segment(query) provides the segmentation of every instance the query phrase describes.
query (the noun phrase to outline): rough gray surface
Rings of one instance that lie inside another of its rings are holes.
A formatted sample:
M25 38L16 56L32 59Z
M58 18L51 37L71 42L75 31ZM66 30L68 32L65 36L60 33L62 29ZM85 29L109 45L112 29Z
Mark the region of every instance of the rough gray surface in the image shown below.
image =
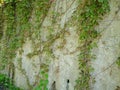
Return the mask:
M30 89L30 85L35 85L36 81L37 80L38 80L37 76L39 75L40 67L39 56L34 56L31 58L30 59L27 55L33 51L33 47L31 41L29 40L23 45L22 50L23 48L23 52L21 55L19 50L18 49L16 57L14 61L15 68L15 72L14 81L16 85L25 89L25 90L29 89L28 90Z
M60 46L60 39L55 42L53 46L54 53L55 57L55 60L52 61L50 65L49 78L49 88L51 88L52 84L55 80L56 84L56 86L57 90L67 90L66 87L67 89L67 85L69 85L69 90L74 90L75 82L75 81L77 78L79 73L78 68L78 56L76 56L80 53L78 52L76 52L72 54L68 54L73 51L77 48L78 44L79 45L77 41L78 37L76 33L72 30L75 30L72 28L70 32L71 34L70 36L66 36L67 43L66 44L64 48L63 49L59 49L58 46L59 44ZM68 82L69 80L69 84Z
M119 85L120 88L120 70L115 62L120 55L120 10L119 5L120 7L120 1L118 0L111 0L110 5L111 9L109 14L104 17L103 21L100 22L100 24L97 29L99 30L97 31L102 31L101 36L101 37L98 42L98 48L94 49L94 52L96 56L96 58L93 62L92 60L92 66L94 67L94 71L91 75L95 77L95 81L96 81L91 88L91 90L116 90Z

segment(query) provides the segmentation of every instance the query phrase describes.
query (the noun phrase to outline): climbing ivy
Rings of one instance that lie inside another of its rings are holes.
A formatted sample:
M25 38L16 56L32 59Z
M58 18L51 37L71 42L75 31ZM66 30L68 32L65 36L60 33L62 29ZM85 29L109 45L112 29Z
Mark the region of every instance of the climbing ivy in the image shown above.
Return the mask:
M39 85L33 90L48 90L48 86L47 88L48 82L48 67L47 69L48 65L44 64L41 65L40 76L40 80Z
M75 90L89 90L89 85L91 77L90 74L91 70L93 70L93 69L90 65L90 61L93 56L93 55L90 54L92 48L96 46L95 39L99 37L100 36L100 32L99 34L95 29L95 26L98 25L98 20L102 19L102 16L106 14L109 10L109 4L108 0L79 0L80 5L79 6L76 12L76 16L75 18L77 19L78 25L79 39L81 44L82 42L83 46L81 49L81 52L79 56L79 63L80 75L77 81L76 81L77 83L75 87Z
M120 66L120 57L118 57L116 61L116 63L118 66L119 68Z
M13 27L14 20L14 16L13 18L14 12L12 5L13 4L8 4L10 5L6 5L6 7L4 9L2 14L4 14L1 16L5 16L2 18L4 18L4 22L8 25L6 25L6 29L4 31L4 35L3 42L4 50L2 51L1 49L1 56L2 54L1 59L3 62L2 64L9 63L9 61L8 63L9 58L13 58L11 57L15 55L14 54L10 52L14 52L13 48L15 48L13 46L15 45L11 43L15 38L11 38L11 36L14 36L14 33L12 33L14 25ZM9 15L8 13L9 10ZM9 54L10 53L12 54Z
M2 7L3 9L3 13L2 10L0 12L0 18L1 16L4 20L4 28L5 27L4 31L4 35L2 37L2 41L1 39L4 48L0 50L2 50L0 54L1 56L1 60L0 60L2 67L0 67L1 69L5 68L6 65L9 65L13 63L13 60L16 55L16 50L17 50L22 47L22 46L28 38L29 39L33 41L33 42L37 39L41 40L40 32L40 28L44 19L46 16L47 12L50 7L50 5L49 0L5 0ZM44 81L45 80L41 78L44 77L46 82L47 78L48 80L47 75L48 71L45 71L46 74L44 75L46 76L45 78L43 73L40 73L41 76L42 74L40 81L40 86ZM32 21L32 17L31 17L35 12L35 22L33 25ZM32 55L41 54L41 52L35 49L34 52L38 52L36 54L32 54ZM48 66L46 67L42 67L41 70L44 69L48 68ZM0 23L3 23L1 20L0 19ZM41 43L42 42L39 42L39 47ZM46 88L47 88L47 86L43 86ZM31 54L27 55L30 56ZM44 84L47 85L47 84L48 83ZM22 49L21 51L23 52ZM0 48L2 48L1 46ZM1 6L0 8L1 9ZM34 7L36 8L33 8ZM2 17L3 16L5 17ZM36 47L36 44L35 45Z
M10 0L4 2L6 3L2 6L3 10L2 14L4 21L4 27L5 27L4 31L4 35L2 40L3 42L4 50L0 52L2 52L2 61L6 62L6 64L11 63L13 62L11 61L15 56L16 52L15 51L19 48L21 47L24 42L26 38L26 36L28 36L30 32L29 25L30 27L29 21L31 9L32 6L31 5L32 0L22 0L21 2L17 2L13 0L11 1L12 0L8 1ZM24 11L26 12L23 12Z
M12 80L7 76L3 74L0 74L0 89L3 90L9 90L7 89L12 90L23 90L19 88L14 85Z

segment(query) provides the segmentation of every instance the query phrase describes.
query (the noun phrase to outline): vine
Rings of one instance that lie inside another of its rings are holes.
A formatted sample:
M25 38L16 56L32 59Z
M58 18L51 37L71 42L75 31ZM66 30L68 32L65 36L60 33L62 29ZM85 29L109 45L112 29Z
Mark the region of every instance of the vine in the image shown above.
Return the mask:
M120 57L118 57L116 61L116 63L120 69Z
M13 27L14 29L13 23L14 25L14 9L12 5L13 4L8 4L10 5L6 5L6 7L4 9L2 14L4 14L1 16L4 16L3 19L4 17L4 21L7 25L5 30L4 33L3 40L2 38L3 42L4 50L2 48L1 53L2 53L1 56L1 60L4 62L2 63L4 67L6 63L10 63L11 62L9 58L12 58L14 55L15 54L10 52L14 52L14 48L13 50L14 46L13 48L14 44L11 43L13 40L12 36L16 35L15 34L11 32L14 31ZM9 14L7 13L9 10L10 13ZM12 54L9 54L10 53Z
M34 39L40 39L40 31L41 23L44 21L41 19L44 19L47 13L46 11L50 6L49 0L40 0L42 1L36 0L23 0L21 1L13 0L9 2L9 0L6 1L8 2L4 2L3 7L2 5L3 10L3 14L1 10L0 13L0 17L4 16L4 22L5 28L4 35L2 37L2 42L4 47L3 48L0 55L1 55L1 59L0 61L2 62L3 68L0 67L2 69L4 69L6 65L9 65L13 63L13 60L16 55L16 50L17 50L22 47L22 46L26 40L28 38L34 41ZM37 24L34 30L31 29L32 25L31 21L30 21L33 10L33 6L35 6L36 5L37 8L35 8L36 10L35 14L36 18L36 22ZM38 52L35 54L41 54L41 52L35 50L33 51ZM34 5L33 1L34 2L36 2L36 4ZM29 58L31 54L29 54L28 56ZM0 19L0 23L2 22ZM26 75L25 73L22 74ZM22 50L21 54L23 52ZM23 72L25 72L24 69ZM33 55L35 55L34 53ZM23 67L19 67L21 68ZM23 69L19 69L21 70ZM40 83L42 83L41 81Z
M0 89L3 90L9 89L10 90L21 90L21 89L17 87L11 82L12 80L7 76L3 74L0 74Z
M91 79L90 73L93 69L90 65L90 59L93 58L93 55L90 54L92 48L96 46L95 39L96 39L100 36L100 32L99 34L95 29L95 26L98 25L98 20L103 18L101 17L106 14L109 10L109 4L108 0L79 0L80 5L79 6L77 11L76 12L77 17L74 18L77 18L78 26L78 31L80 34L79 33L80 43L83 43L83 46L81 50L81 54L79 56L79 63L80 75L77 81L76 80L77 84L75 87L75 90L88 90L89 88L90 79Z

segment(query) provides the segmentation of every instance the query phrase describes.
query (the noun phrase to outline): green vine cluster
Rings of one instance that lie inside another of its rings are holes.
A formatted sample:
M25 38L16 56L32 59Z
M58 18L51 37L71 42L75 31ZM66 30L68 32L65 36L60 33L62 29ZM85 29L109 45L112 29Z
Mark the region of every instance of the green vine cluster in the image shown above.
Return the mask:
M80 75L77 81L76 80L77 84L75 87L75 90L89 90L90 88L89 86L91 77L90 74L90 73L93 69L90 65L90 61L92 57L93 59L93 55L90 54L92 48L96 46L95 39L99 37L101 35L95 30L95 26L99 25L98 24L98 20L102 19L102 16L106 14L109 10L109 4L108 0L81 0L83 1L79 0L80 4L77 11L76 12L77 16L76 19L77 17L78 27L78 31L80 34L79 33L80 43L83 43L83 47L81 49L81 54L79 56L79 63Z
M1 8L3 8L3 12L0 13L0 16L4 16L3 19L4 21L2 22L1 20L1 23L5 22L5 26L4 27L6 28L4 32L4 37L3 35L4 40L3 40L5 47L6 45L7 52L4 53L8 55L6 58L10 59L14 59L12 58L15 57L15 52L18 48L22 47L22 46L25 42L27 38L34 40L32 39L38 37L40 38L40 23L41 23L44 16L46 15L48 6L49 0L25 0L19 1L15 0L11 1L7 0L7 3ZM34 6L38 8L35 8L35 12L36 20L35 24L37 24L38 25L32 25L30 20L32 15L33 8ZM32 27L34 27L34 28L34 30L32 30ZM33 2L38 2L34 4ZM36 26L35 28L34 26ZM5 49L4 51L6 51Z
M12 61L13 57L15 57L15 51L20 47L21 47L24 42L24 37L25 39L24 35L26 34L23 34L29 31L29 28L27 31L28 23L30 9L30 5L26 6L24 5L32 3L28 0L24 0L21 2L16 3L15 1L13 2L8 3L3 6L2 9L3 7L3 12L2 14L4 22L4 28L5 26L4 33L3 40L2 40L4 44L4 49L2 53L3 53L3 54L2 58L6 60L2 60L2 61L6 61L6 63L10 63L8 64L12 63L11 59ZM22 12L24 11L26 10L26 12ZM27 11L28 9L28 13Z
M6 1L2 7L0 7L0 18L1 16L3 20L1 21L0 19L0 23L3 23L4 25L5 26L0 26L1 29L2 27L4 31L0 35L2 35L1 38L1 42L3 45L3 50L1 46L0 48L2 51L0 52L1 58L0 62L2 63L2 67L0 67L1 69L5 68L6 65L8 65L12 66L14 57L16 56L16 50L17 50L22 47L22 46L28 38L34 42L36 41L33 40L39 39L39 43L34 43L35 45L35 46L37 45L37 47L40 46L41 43L40 40L41 39L40 32L41 31L40 28L45 17L46 17L48 9L50 8L50 5L49 0L24 0L18 1L20 0L14 0L10 1L8 0L7 3ZM42 75L40 81L41 79L40 84L47 80L47 77L46 75L48 71L46 71L46 74L40 73ZM36 52L36 47L35 47L35 51L34 49L35 54L34 53L30 54L27 56L31 58L31 55L36 55L40 54L41 52L37 50ZM33 12L35 12L35 23L33 25L31 18L32 14L34 14ZM43 70L47 68L48 66L46 67L42 67L41 70L43 69ZM46 78L42 80L42 76L43 78L45 74ZM23 50L21 50L20 52L22 55ZM44 85L47 85L47 81L46 84ZM42 87L41 85L40 89Z
M6 89L13 90L21 90L21 89L17 87L13 84L11 79L7 76L3 74L0 74L0 89L3 90L8 90Z
M44 64L41 65L40 75L40 79L39 84L34 90L48 90L47 86L48 84L48 68L45 68L49 66L45 64Z
M14 12L13 8L11 4L8 5L7 4L2 13L4 15L1 15L5 17L3 17L4 19L4 23L5 21L6 26L4 26L5 28L4 32L3 41L4 50L1 50L1 60L4 62L1 64L5 65L5 63L10 63L10 59L8 59L13 57L11 56L15 56L13 55L15 54L10 52L14 52L14 47L12 47L16 44L12 44L12 40L13 41L16 39L11 37L15 35L15 34L11 32L14 31L13 27L14 29L13 23L14 25L14 19L13 15L14 17ZM9 14L8 12L9 10ZM16 49L16 46L15 47ZM12 54L9 54L10 53Z
M118 57L116 61L116 63L120 69L120 57Z

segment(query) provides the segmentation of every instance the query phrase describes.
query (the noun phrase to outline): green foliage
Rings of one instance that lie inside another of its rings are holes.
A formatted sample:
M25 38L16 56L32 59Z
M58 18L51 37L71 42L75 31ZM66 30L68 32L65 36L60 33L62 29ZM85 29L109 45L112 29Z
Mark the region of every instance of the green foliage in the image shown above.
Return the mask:
M116 61L117 66L118 65L119 68L120 66L120 58L119 56L117 60Z
M5 89L12 90L21 90L21 89L15 86L12 82L12 80L5 75L4 74L0 74L0 88L4 90L4 89L7 90Z
M35 18L36 25L34 26L35 30L34 34L35 32L35 37L31 37L34 39L34 38L39 40L39 38L41 42L41 35L40 37L41 31L41 29L40 28L47 14L50 7L50 5L49 0L41 0L41 2L38 0L35 1L38 2L33 4L38 7L35 7L35 12L36 20ZM47 86L48 84L48 67L49 67L47 62L45 64L41 64L40 67L40 79L39 83L35 89L36 90L48 90ZM34 55L39 54L40 51L34 51L34 52L28 55L28 57L30 57ZM41 53L45 52L49 53L49 50L45 50L45 48ZM42 42L39 43L42 44ZM46 60L48 61L50 60Z
M39 85L34 89L37 90L48 90L47 86L48 84L48 65L44 64L42 66L41 64L40 76L40 80Z
M21 2L15 3L16 2L11 0L8 0L4 2L11 2L7 4L6 3L4 7L1 8L3 8L3 12L2 15L4 20L4 24L6 28L4 30L3 42L4 48L1 55L1 59L4 63L3 67L4 65L5 67L5 64L11 63L13 58L14 58L16 53L15 51L20 47L21 47L24 42L24 40L27 38L24 36L28 36L30 31L29 32L30 28L29 19L30 17L32 0L22 0Z
M49 0L39 0L41 1L37 0L36 1L36 3L32 4L36 7L34 7L35 11L34 10L36 18L35 20L36 24L35 23L34 28L35 30L32 38L35 39L33 38L38 39L42 38L40 36L41 30L39 30L45 18L50 7ZM34 36L34 34L35 34L35 35Z
M108 0L85 0L84 2L80 1L80 5L78 11L76 12L77 16L78 26L78 31L80 32L79 37L80 35L80 43L83 43L83 46L81 50L81 54L79 56L79 63L80 75L77 81L77 85L75 86L75 90L88 90L89 88L89 80L91 79L90 74L91 71L93 71L93 69L90 65L89 62L90 64L90 60L93 56L90 53L91 49L97 45L93 42L98 36L99 38L99 33L94 29L97 24L98 26L98 20L102 18L101 17L109 11L109 5Z
M34 42L35 42L36 39L41 39L40 32L40 28L44 19L45 18L50 7L49 0L5 0L5 3L2 8L3 8L3 12L0 11L0 17L3 16L2 19L4 19L4 22L3 22L0 19L0 25L1 23L1 22L4 23L4 26L1 27L5 27L4 31L4 35L1 36L2 38L1 42L2 41L4 48L5 49L1 49L3 47L0 47L1 51L2 50L0 53L0 69L4 69L6 65L12 63L14 58L16 54L16 50L17 50L22 47L22 46L26 40L27 39L29 38L30 39ZM41 73L39 74L42 74L41 81L40 79L40 83L44 84L44 89L48 87L46 86L48 81L47 80L48 76L47 75L48 71L44 70L46 71L45 74ZM33 55L37 55L41 52L36 49L35 49L33 53L28 54L27 56L31 58ZM33 13L34 14L35 14L33 18L31 17ZM39 84L40 88L42 87ZM31 22L33 21L34 23ZM40 43L42 42L37 42ZM47 65L46 68L48 67ZM35 18L35 22L34 20ZM36 43L32 43L34 44ZM46 77L43 77L44 76Z
M4 16L2 19L4 18L4 22L6 22L7 26L6 24L6 29L4 30L4 34L3 43L4 49L1 50L1 58L3 66L5 66L6 63L9 63L7 59L12 57L14 54L12 53L10 53L13 52L13 46L15 45L10 43L12 42L14 38L11 38L11 36L15 35L12 33L14 20L13 16L14 14L13 7L10 5L8 5L3 9L2 16ZM1 67L2 69L2 64ZM8 12L9 10L9 14ZM10 47L11 49L9 49ZM11 52L10 51L11 50Z
M3 24L2 11L3 13L2 7L0 7L0 40L2 38L3 34L2 28Z

